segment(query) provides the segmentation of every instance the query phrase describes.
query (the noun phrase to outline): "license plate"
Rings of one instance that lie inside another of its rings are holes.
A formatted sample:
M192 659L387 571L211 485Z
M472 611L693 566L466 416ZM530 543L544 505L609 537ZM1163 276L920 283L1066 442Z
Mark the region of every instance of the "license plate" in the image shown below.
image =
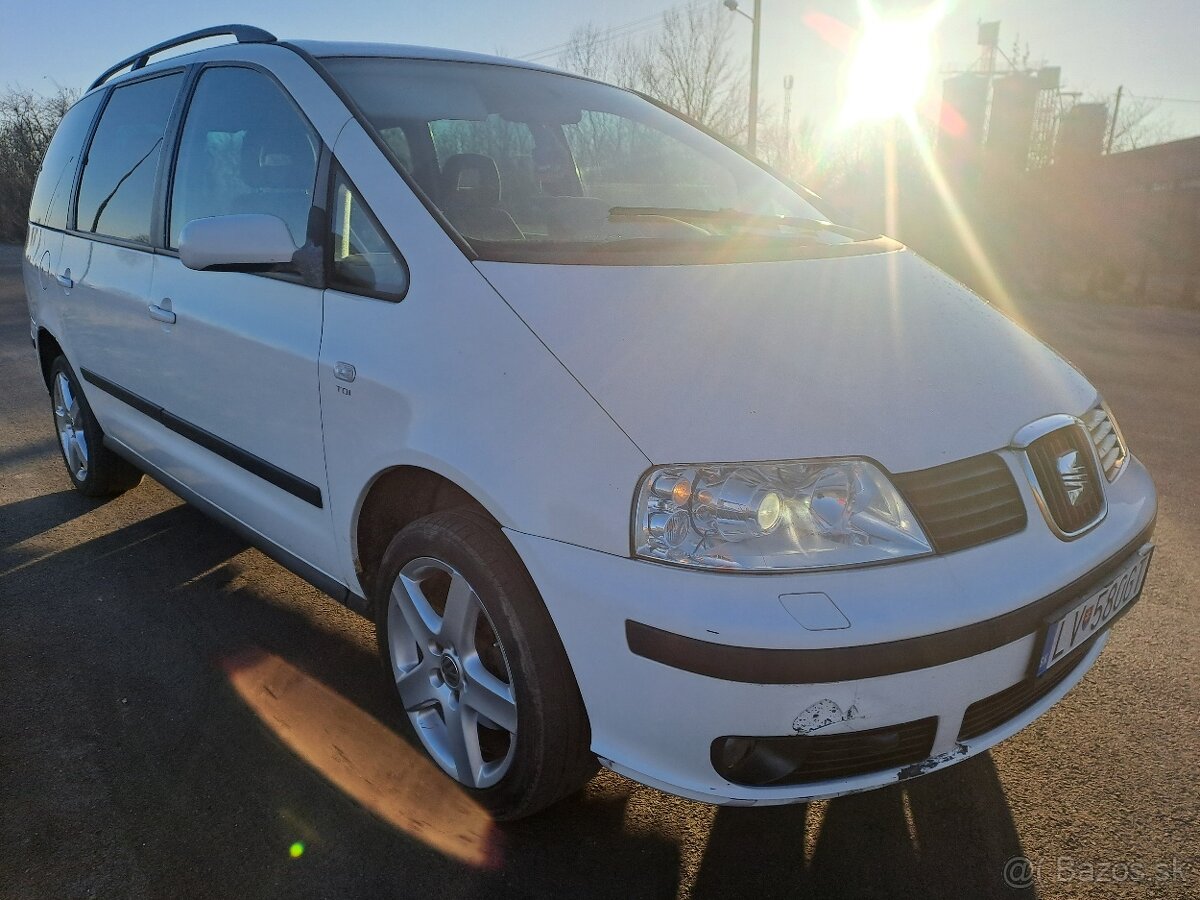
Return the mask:
M1078 647L1102 631L1131 606L1141 593L1154 546L1147 544L1103 585L1078 602L1062 615L1050 620L1042 645L1036 674L1040 675L1060 661Z

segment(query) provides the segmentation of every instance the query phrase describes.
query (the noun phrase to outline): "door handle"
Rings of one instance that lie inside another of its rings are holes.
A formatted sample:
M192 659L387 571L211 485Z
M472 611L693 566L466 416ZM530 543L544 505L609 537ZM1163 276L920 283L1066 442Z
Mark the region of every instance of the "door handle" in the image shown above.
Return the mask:
M69 289L73 288L74 282L70 275L70 269L67 269L64 273L56 276L56 280L59 285L64 288Z
M148 306L149 316L157 321L169 324L176 324L176 314L172 311L157 305L152 304Z

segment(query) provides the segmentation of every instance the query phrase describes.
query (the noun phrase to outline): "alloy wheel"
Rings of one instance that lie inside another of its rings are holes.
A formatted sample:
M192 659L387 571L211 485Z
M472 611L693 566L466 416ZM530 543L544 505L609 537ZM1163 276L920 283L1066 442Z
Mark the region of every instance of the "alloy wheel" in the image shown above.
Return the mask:
M75 394L69 380L63 372L59 372L55 378L53 399L56 428L67 465L77 481L83 482L87 478L89 457L87 440L83 423L83 415L79 399Z
M516 745L517 707L511 669L497 633L474 588L463 575L445 561L422 556L405 564L393 585L389 598L388 637L393 674L404 706L426 750L444 771L469 788L487 788L500 781L512 765Z

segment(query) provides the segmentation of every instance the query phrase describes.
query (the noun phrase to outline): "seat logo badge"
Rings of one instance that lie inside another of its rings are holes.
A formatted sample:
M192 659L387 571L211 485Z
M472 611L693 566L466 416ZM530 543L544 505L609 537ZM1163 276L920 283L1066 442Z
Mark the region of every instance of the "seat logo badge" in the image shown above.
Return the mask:
M1079 457L1078 451L1072 450L1057 457L1057 470L1068 498L1072 506L1076 505L1087 487L1088 479L1086 469Z

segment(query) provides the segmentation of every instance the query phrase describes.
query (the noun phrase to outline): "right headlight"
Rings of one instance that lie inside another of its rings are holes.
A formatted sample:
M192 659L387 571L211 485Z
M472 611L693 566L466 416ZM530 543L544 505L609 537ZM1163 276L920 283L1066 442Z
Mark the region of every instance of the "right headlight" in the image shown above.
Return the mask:
M634 509L633 540L637 557L706 569L780 571L859 565L929 554L933 550L911 510L884 474L873 464L857 457L783 462L668 466L652 469L640 484Z

